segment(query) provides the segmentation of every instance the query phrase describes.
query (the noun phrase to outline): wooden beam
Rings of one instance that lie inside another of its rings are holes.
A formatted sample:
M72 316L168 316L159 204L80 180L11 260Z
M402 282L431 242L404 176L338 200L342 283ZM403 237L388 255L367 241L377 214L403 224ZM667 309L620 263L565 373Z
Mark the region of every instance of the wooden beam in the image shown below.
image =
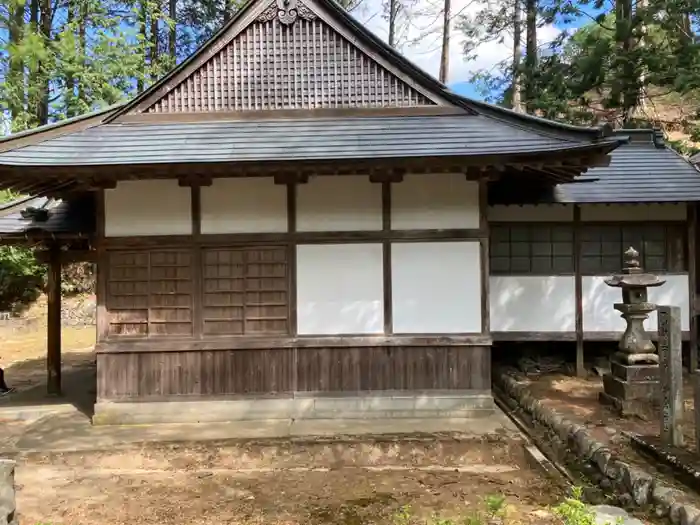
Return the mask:
M584 333L583 332L583 300L582 296L581 245L582 241L581 230L581 211L580 206L575 205L573 210L574 246L574 265L575 287L575 322L576 344L576 373L577 377L585 377Z
M106 339L109 331L109 321L106 300L108 288L108 277L109 255L106 248L105 239L105 190L99 190L96 195L96 236L97 258L96 273L97 271L96 288L96 339L98 343Z
M401 183L404 179L405 170L397 170L395 171L391 171L386 173L372 174L368 177L371 183L377 183L381 184L385 182L392 183Z
M697 265L698 261L697 257L698 209L695 203L688 204L687 231L688 235L687 240L687 251L689 291L690 337L689 352L689 366L692 374L698 369L698 326L696 298L698 294L697 283Z
M490 247L490 241L488 215L488 183L485 179L479 182L479 206L480 228L484 236L480 240L481 291L481 318L482 334L490 334L490 257L489 253Z
M97 257L96 251L87 249L74 250L60 251L61 264L64 265L80 262L94 262ZM38 250L34 253L38 263L49 264L51 255L49 250Z
M302 336L292 337L241 336L209 338L204 340L164 338L139 339L122 337L110 339L97 345L96 349L97 353L137 353L203 351L256 349L268 350L290 348L297 348L301 351L306 348L342 348L428 346L455 346L460 347L489 346L493 343L490 336L482 334L453 334L451 335L428 335L420 336L408 335L374 336L358 335L336 336Z
M277 119L293 120L297 119L338 118L356 117L356 118L404 116L426 116L465 115L469 113L465 110L451 106L425 106L421 107L381 108L329 108L307 109L278 109L261 112L257 110L229 111L200 112L156 113L139 113L123 115L116 119L117 122L132 123L187 123L209 121L255 121Z
M203 316L203 292L202 287L203 275L202 248L200 243L196 242L201 235L201 225L202 221L201 204L201 189L198 185L190 187L191 195L191 223L194 245L192 248L192 285L195 292L191 295L192 301L192 326L194 338L202 339L204 325Z
M393 333L393 311L392 280L392 243L386 239L383 243L383 306L384 328L384 334L388 336ZM388 235L391 231L391 182L388 181L382 184L382 231Z
M53 246L50 251L50 259L48 273L48 285L47 340L47 389L49 395L61 395L61 252L59 246Z
M180 177L178 181L179 186L184 187L192 187L211 186L213 182L212 177L204 175L194 175L190 176Z

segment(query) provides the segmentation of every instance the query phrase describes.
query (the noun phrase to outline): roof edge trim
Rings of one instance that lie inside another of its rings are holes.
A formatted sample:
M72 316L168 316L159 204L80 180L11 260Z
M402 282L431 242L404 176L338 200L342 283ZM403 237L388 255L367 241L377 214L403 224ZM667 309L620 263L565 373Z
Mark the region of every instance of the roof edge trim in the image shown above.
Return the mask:
M99 125L105 120L98 118L119 110L126 103L119 103L81 115L67 119L62 120L13 134L8 135L0 138L0 153L20 148L62 135L58 130L66 132L82 130L92 126L90 120L95 119L94 125ZM48 136L43 136L50 132L57 132L52 133ZM77 129L73 129L74 125Z

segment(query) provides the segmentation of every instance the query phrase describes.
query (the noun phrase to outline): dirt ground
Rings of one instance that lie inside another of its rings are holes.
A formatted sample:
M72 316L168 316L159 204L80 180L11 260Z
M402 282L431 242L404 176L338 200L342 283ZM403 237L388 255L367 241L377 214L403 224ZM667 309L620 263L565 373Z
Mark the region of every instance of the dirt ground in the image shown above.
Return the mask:
M546 508L562 500L562 490L528 467L523 458L522 443L499 437L484 441L436 441L418 445L407 440L390 443L320 444L291 442L246 445L212 443L175 446L147 445L119 451L20 456L16 475L18 505L21 525L110 525L225 524L328 524L349 525L398 523L396 515L405 506L411 507L412 524L436 514L446 517L463 517L483 509L486 497L500 495L506 497L507 524L554 522ZM9 383L19 389L11 401L41 402L45 386L45 329L0 330L2 361ZM94 327L63 327L63 375L66 400L94 388L90 374L94 373ZM1 421L0 440L22 430L24 423Z
M112 525L180 524L328 524L349 525L398 523L396 516L402 507L409 506L413 524L434 516L463 517L485 508L484 499L499 494L506 498L507 524L555 523L546 508L562 500L562 491L525 465L521 443L509 441L460 442L453 441L446 444L422 444L398 443L341 445L333 444L232 445L152 446L116 454L102 453L30 457L20 460L17 476L21 525L49 524ZM333 459L337 454L323 455L322 447L352 447L351 452L340 454L348 460L342 465ZM459 472L460 465L483 471Z

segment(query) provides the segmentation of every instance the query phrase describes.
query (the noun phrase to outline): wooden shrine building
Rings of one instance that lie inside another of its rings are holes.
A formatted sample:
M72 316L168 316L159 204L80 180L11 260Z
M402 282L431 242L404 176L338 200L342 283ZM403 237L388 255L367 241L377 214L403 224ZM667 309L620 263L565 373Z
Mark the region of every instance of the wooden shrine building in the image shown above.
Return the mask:
M619 327L588 316L582 297L597 283L582 276L620 267L621 255L607 237L648 241L645 261L686 276L672 287L679 301L695 295L688 263L692 210L685 202L700 200L700 177L693 167L659 143L653 132L614 134L607 128L581 128L547 121L457 96L383 43L331 0L253 0L201 49L154 86L126 104L0 141L0 186L47 199L29 212L0 218L0 241L41 244L52 262L53 304L58 300L56 269L61 262L84 254L97 262L97 422L200 421L279 418L475 416L491 413L490 355L493 339L585 339L593 326L609 336ZM655 166L673 171L674 183L685 188L667 196L633 177L658 155L670 155ZM673 202L646 206L599 207L607 195L627 196L635 186L641 197L631 202ZM50 367L58 365L56 305L50 320ZM627 213L636 226L653 222L654 230L614 230ZM636 149L649 151L643 162L629 161Z

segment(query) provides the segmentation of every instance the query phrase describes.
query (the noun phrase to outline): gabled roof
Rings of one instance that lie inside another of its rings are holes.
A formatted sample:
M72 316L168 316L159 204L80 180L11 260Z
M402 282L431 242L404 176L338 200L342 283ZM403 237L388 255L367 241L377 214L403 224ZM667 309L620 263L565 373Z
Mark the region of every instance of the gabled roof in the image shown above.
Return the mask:
M569 151L573 153L603 146L605 142L595 144L532 132L484 116L443 115L435 116L315 118L292 120L278 119L210 122L147 124L106 124L13 151L0 154L0 166L99 166L104 165L225 162L236 163L298 161L329 161L347 159L379 159L431 157L465 157L495 155L516 155ZM614 139L606 144L613 150L617 143Z
M457 95L432 76L421 69L370 31L334 0L289 0L289 9L312 14L337 31L361 51L411 85L434 103L445 103L464 110L467 114L482 115L502 120L507 123L537 129L543 132L571 134L572 138L586 141L610 135L610 126L602 126L596 128L577 126L551 121ZM115 121L126 114L146 111L158 101L181 85L186 78L195 76L197 81L192 86L193 91L211 80L203 75L196 76L197 72L255 21L259 17L270 11L282 12L277 8L284 0L249 0L236 15L194 53L155 84L106 119L107 123ZM314 76L310 80L319 84L322 79ZM231 64L232 56L227 55L226 60ZM253 64L251 68L262 67L262 64ZM229 89L239 87L228 84ZM272 74L270 70L265 70L265 74ZM332 90L332 86L321 86ZM296 58L288 55L291 60Z
M80 184L93 185L101 178L117 177L110 166L142 165L180 164L183 172L193 163L262 164L297 162L332 162L346 160L454 158L456 166L465 164L465 157L491 156L492 164L504 164L504 156L527 157L527 164L545 165L550 158L559 167L545 176L553 180L569 180L593 163L604 163L606 154L618 145L618 139L609 137L609 127L587 128L549 121L458 96L381 41L332 0L252 0L204 46L164 78L129 103L62 124L45 127L0 142L0 186L32 194L56 194L59 179L75 185L67 190L80 190ZM263 90L245 96L285 96L270 80L285 78L286 90L298 85L311 88L302 98L310 106L316 95L330 89L351 95L351 109L325 106L317 111L310 107L273 111L256 102L250 110L234 105L234 110L204 111L202 104L172 106L161 101L179 89L182 96L199 95L215 108L227 96L240 100L245 77ZM334 43L341 46L325 55L331 65L324 72L352 71L351 77L338 76L329 84L326 74L315 76L311 67L299 72L294 66L304 60L313 66L314 54ZM244 76L235 77L236 54L258 49L253 43L263 45L286 70L279 74L259 55L251 55ZM314 28L336 32L314 37ZM581 153L576 159L561 159L570 152ZM346 62L334 62L338 48ZM363 83L361 91L355 91L355 81ZM307 36L315 46L304 47ZM241 37L238 48L229 47ZM301 166L285 165L286 170ZM263 41L261 35L273 35Z

